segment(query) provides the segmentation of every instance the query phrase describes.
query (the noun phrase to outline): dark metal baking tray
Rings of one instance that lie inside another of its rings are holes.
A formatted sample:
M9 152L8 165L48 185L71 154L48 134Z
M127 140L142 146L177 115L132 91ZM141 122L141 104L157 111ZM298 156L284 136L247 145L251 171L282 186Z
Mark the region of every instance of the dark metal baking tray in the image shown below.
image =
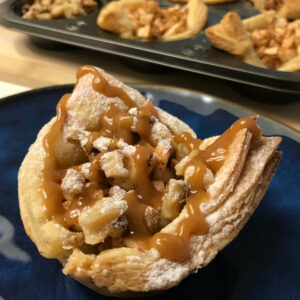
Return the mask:
M142 42L122 39L111 33L106 32L97 26L96 21L99 11L86 16L81 16L74 19L42 20L30 20L21 18L21 12L24 2L19 0L8 0L0 5L0 23L7 27L35 36L51 40L106 52L122 56L202 74L208 75L248 85L265 90L273 91L288 96L300 97L300 73L289 73L260 68L245 64L233 56L213 48L203 32L191 38L179 41L167 42ZM240 0L236 2L209 6L208 20L206 28L219 22L223 15L229 11L236 11L243 19L257 14L249 0ZM166 0L162 0L161 5L166 6L175 4Z

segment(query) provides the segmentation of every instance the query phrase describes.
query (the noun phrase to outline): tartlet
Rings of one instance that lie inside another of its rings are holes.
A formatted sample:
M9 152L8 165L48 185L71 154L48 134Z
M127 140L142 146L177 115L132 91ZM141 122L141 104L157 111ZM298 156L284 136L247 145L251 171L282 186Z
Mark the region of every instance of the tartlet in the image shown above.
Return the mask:
M62 18L74 18L78 16L86 15L98 9L97 1L93 0L27 0L23 8L23 18L29 19L48 20Z
M300 70L300 38L299 34L300 30L300 20L290 22L285 18L277 17L275 11L270 11L242 20L240 19L239 15L234 12L227 13L223 18L220 23L209 28L205 31L208 38L214 46L236 56L244 62L258 67L275 69L279 71L294 72Z
M265 12L270 10L274 10L275 11L277 16L286 18L290 20L295 20L300 18L300 1L298 0L250 0L252 1L254 6L257 10L261 12Z
M138 92L130 88L102 70L91 66L84 66L79 71L77 84L72 94L63 97L57 107L57 116L42 128L24 160L19 171L19 197L21 216L27 233L43 256L60 260L64 266L63 271L99 293L121 297L139 296L157 293L177 285L189 274L205 266L239 233L258 205L276 171L281 155L277 150L281 137L262 137L260 129L257 125L255 116L238 120L222 136L199 140L191 128L175 117L154 106Z
M97 20L98 26L105 30L116 34L125 39L134 39L144 41L154 40L159 41L171 41L185 39L192 37L201 31L205 25L207 20L207 8L202 0L191 0L183 7L176 5L166 8L162 8L156 0L120 0L110 2L101 10Z

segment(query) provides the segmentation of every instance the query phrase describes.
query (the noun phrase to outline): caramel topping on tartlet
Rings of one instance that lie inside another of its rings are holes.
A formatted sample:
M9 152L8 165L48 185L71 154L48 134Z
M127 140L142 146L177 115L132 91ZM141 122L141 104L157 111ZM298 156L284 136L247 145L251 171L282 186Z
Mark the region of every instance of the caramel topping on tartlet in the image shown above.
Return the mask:
M238 132L245 128L251 132L253 140L260 139L261 131L256 122L255 117L240 119L210 145L203 150L199 149L202 141L193 137L187 132L176 135L160 119L157 111L150 101L145 102L143 106L138 106L121 88L111 85L97 69L89 66L84 66L78 71L77 80L88 73L93 75L93 89L109 98L119 98L128 109L127 111L113 104L109 106L108 110L100 115L98 130L90 132L86 143L82 145L86 158L84 163L66 169L61 167L55 157L54 147L57 137L61 134L68 118L67 103L69 95L64 96L57 106L57 118L44 139L45 159L45 168L43 172L43 195L46 206L48 218L52 219L73 231L83 231L85 235L85 244L100 245L108 238L118 239L118 244L148 250L154 247L163 258L176 261L183 261L189 257L189 238L193 235L200 235L208 232L209 227L199 205L210 200L210 196L205 187L204 181L207 174L215 174L222 166L229 151L230 146ZM181 172L176 171L176 166L179 162L176 157L179 144L184 147L190 158L183 166ZM173 234L160 231L184 209L184 216L177 223ZM168 208L173 212L168 214Z

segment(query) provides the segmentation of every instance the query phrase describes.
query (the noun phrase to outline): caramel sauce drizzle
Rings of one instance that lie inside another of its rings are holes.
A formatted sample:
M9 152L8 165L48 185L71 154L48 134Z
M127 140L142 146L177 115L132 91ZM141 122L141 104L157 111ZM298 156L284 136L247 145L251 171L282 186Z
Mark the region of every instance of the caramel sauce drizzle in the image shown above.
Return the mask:
M134 172L135 172L134 176L135 190L137 194L141 199L145 203L154 207L160 207L162 199L163 193L157 191L153 186L148 173L149 168L148 164L150 157L151 153L147 147L139 145L133 155Z
M182 132L182 133L174 137L174 141L177 143L181 143L185 145L186 149L190 152L195 149L198 149L202 141L199 139L191 137L193 136L188 132Z
M178 222L173 233L158 232L152 236L145 223L145 211L148 205L160 209L163 193L156 190L152 184L149 163L151 157L156 146L149 139L151 135L151 117L159 118L157 112L151 102L147 101L143 106L137 108L136 134L132 132L133 116L121 110L115 105L110 105L108 111L101 114L99 121L99 131L91 133L85 149L89 154L92 150L94 141L101 136L112 138L111 148L116 149L118 142L121 138L128 144L136 146L136 151L124 165L131 166L134 189L126 194L125 199L128 205L126 216L129 222L127 236L123 236L126 243L145 250L155 248L163 258L176 261L183 261L189 257L190 249L189 239L191 235L198 235L205 234L208 230L208 225L200 208L201 203L210 199L210 195L204 190L203 181L207 167L215 173L223 164L228 153L229 146L233 141L235 136L241 129L246 128L251 131L254 139L258 139L261 135L261 131L252 117L241 119L236 122L212 144L204 150L200 150L201 140L193 138L189 133L184 132L172 139L175 144L184 144L188 152L197 151L196 156L185 166L185 170L192 166L193 172L187 180L190 190L184 209L185 217ZM46 206L48 218L56 221L69 228L80 230L78 226L78 216L84 207L92 205L104 196L104 191L108 186L108 181L100 167L101 152L97 155L87 155L91 163L91 170L89 176L89 181L84 190L77 195L75 200L70 203L63 203L63 197L60 185L66 171L60 168L55 157L54 148L56 139L60 134L67 116L66 105L69 95L65 95L57 106L57 119L42 142L46 152L45 163L45 170L42 177L43 185L42 192ZM84 66L77 72L77 81L88 72L94 76L92 85L94 90L108 97L118 97L130 108L137 106L122 89L111 85L95 67ZM74 166L73 169L80 171L80 166Z
M188 151L190 152L195 149L199 151L198 152L197 159L203 161L207 167L211 169L215 173L223 164L226 158L229 147L238 132L246 127L252 134L252 140L258 140L261 136L262 133L260 128L256 122L256 117L246 117L238 120L220 136L219 136L215 142L210 145L204 150L198 150L201 144L201 140L193 138L189 133L185 132L175 137L175 142L184 144Z
M141 201L135 191L130 191L130 192L126 194L125 199L127 201L128 207L127 211L125 213L128 220L129 226L129 234L130 238L133 238L138 240L143 239L150 236L150 234L146 225L144 216L147 205Z
M124 102L124 104L131 108L131 107L135 107L136 105L128 95L121 88L114 86L110 85L109 83L99 71L94 67L86 65L84 65L78 70L77 75L77 82L83 76L87 74L91 74L94 76L92 84L93 89L99 93L111 98L116 97L120 99Z
M252 134L252 140L258 140L261 136L262 133L256 122L256 117L247 117L238 120L219 137L214 143L209 146L204 150L199 152L199 156L210 169L215 173L223 164L226 158L229 147L233 141L237 133L241 130L247 128Z
M60 183L66 172L60 168L57 161L55 157L55 153L54 149L56 140L61 133L63 127L67 117L66 106L68 100L71 94L65 94L56 106L57 117L54 123L51 127L49 131L45 136L43 140L43 145L46 155L44 161L45 166L42 175L42 194L44 202L46 207L47 216L50 220L54 215L63 213L63 206L56 203L61 203L63 199L62 191L60 185Z

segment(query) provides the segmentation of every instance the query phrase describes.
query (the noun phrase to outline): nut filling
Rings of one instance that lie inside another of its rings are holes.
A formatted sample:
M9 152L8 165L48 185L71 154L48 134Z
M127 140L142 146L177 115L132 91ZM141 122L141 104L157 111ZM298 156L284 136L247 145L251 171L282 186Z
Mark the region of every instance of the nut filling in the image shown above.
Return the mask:
M226 159L229 147L240 130L246 127L252 134L253 140L258 140L262 134L253 116L239 120L204 150L200 150L201 140L194 138L190 133L184 132L177 136L161 119L156 109L149 100L138 107L123 90L110 84L96 68L85 66L78 71L78 80L85 74L93 74L93 89L109 97L118 97L128 109L122 109L114 104L110 104L108 110L101 114L97 128L92 131L84 131L69 134L69 141L81 144L83 156L82 163L65 167L59 164L55 154L55 145L58 137L68 120L67 102L69 95L63 96L57 107L57 118L42 142L46 153L42 192L47 209L48 219L53 220L74 232L83 233L84 237L81 242L81 250L88 249L97 252L110 248L127 246L146 250L155 248L163 258L181 262L190 256L189 236L205 234L209 228L205 217L200 208L200 204L211 200L206 188L214 181L214 177ZM163 228L178 216L184 207L187 216L179 221L173 234L161 232Z
M265 3L265 9L268 10L279 10L282 6L284 4L284 0L266 0Z
M73 18L77 16L85 15L94 11L98 8L97 2L93 0L27 0L23 8L24 18L31 19L47 20L51 19L64 18Z
M283 64L287 62L300 55L300 21L287 22L289 21L284 18L277 18L274 24L270 24L264 29L257 29L251 33L251 38L256 52L264 64L268 67L273 69L277 69Z
M153 40L154 41L168 41L185 39L193 36L200 32L205 25L207 18L207 8L202 0L191 0L183 7L177 4L167 8L161 7L157 0L120 0L108 3L101 11L98 17L97 22L98 26L103 29L118 35L122 38L127 39L135 39L145 41Z

